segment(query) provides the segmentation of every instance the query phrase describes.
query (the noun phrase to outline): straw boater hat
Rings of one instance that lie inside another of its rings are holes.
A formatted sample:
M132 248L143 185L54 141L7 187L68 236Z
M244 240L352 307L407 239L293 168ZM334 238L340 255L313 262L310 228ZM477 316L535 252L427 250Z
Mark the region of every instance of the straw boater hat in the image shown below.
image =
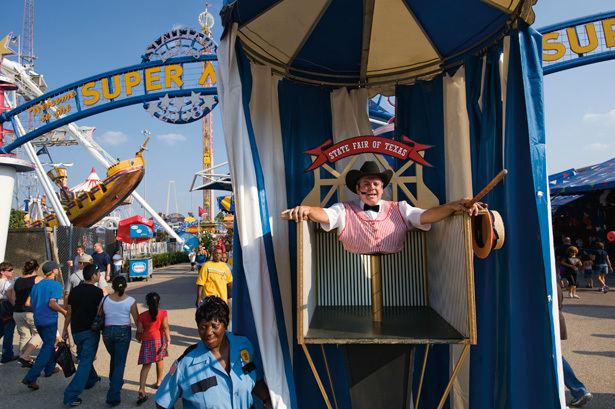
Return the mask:
M383 184L383 188L389 184L391 179L393 175L393 170L388 169L383 172L381 172L378 166L375 161L366 161L359 170L350 170L346 175L345 181L347 186L352 192L356 193L356 186L360 178L366 176L377 176L382 180Z
M492 250L497 250L503 247L505 236L505 229L501 215L497 211L489 210L484 210L472 218L473 244L473 251L477 257L483 259L487 258Z

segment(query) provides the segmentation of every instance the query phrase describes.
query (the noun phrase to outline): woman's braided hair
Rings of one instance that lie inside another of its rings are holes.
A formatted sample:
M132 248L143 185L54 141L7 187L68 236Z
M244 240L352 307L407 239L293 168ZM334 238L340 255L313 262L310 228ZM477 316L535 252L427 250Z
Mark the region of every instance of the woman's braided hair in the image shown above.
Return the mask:
M195 320L197 325L202 321L217 321L222 323L228 328L230 311L226 302L218 296L207 296L204 300L195 313Z

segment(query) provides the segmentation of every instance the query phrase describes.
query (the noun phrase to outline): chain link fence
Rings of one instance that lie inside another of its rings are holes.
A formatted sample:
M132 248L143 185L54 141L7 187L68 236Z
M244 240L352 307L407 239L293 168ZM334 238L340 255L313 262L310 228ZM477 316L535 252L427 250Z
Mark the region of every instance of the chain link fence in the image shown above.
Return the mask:
M59 226L54 228L54 234L58 255L58 259L61 265L64 279L69 272L66 262L74 259L76 252L75 250L78 245L84 246L85 253L92 254L94 251L93 247L95 243L100 242L108 255L112 257L119 248L119 242L116 241L115 232L116 231L98 228L88 228L72 226Z

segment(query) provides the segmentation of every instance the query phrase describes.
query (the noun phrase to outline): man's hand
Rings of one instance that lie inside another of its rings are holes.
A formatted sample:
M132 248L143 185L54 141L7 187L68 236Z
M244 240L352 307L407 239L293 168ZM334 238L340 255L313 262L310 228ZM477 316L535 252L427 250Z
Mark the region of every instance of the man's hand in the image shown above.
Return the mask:
M66 329L64 329L62 335L62 339L65 341L67 341L69 338L68 330Z
M289 219L297 222L305 220L308 220L309 216L311 212L311 206L301 206L301 205L294 208L285 210L282 214L287 214Z
M458 205L461 207L457 210L467 213L470 216L475 216L481 211L487 209L487 204L480 202L472 203L472 198L467 198L467 197L453 203Z

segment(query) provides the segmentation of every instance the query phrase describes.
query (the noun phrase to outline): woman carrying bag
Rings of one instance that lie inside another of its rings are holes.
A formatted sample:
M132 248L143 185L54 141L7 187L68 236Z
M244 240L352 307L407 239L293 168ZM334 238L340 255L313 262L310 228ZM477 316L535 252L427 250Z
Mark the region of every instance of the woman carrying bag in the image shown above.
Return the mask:
M110 370L109 374L110 384L106 399L106 403L111 406L118 406L121 402L121 396L120 394L123 383L123 378L129 346L131 339L131 317L137 328L138 335L143 331L138 319L139 314L135 299L125 294L127 283L126 279L122 276L116 276L112 282L112 287L114 292L104 299L102 307L104 318L103 341L107 350L110 355Z

